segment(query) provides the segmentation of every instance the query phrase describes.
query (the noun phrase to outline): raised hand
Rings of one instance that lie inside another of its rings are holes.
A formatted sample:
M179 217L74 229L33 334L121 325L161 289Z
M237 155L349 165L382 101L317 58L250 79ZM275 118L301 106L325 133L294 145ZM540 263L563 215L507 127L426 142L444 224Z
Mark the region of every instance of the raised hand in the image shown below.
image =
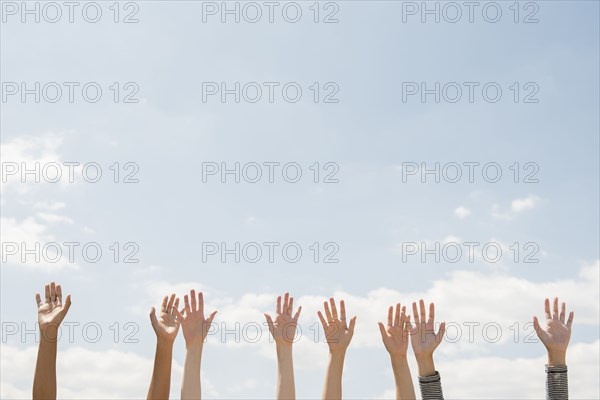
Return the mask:
M387 327L381 322L378 323L384 345L390 356L396 387L396 399L416 399L409 367L406 355L408 349L410 325L410 316L406 315L406 307L402 307L398 302L395 307L395 315L394 312L394 307L390 306L388 310L388 316Z
M282 304L282 297L278 296L276 304L276 309L275 320L267 313L264 314L268 324L270 333L278 346L291 346L295 339L298 320L302 307L299 307L294 315L292 317L293 309L293 299L286 291L283 301L283 307Z
M324 318L322 313L318 310L318 316L323 326L327 343L331 354L340 351L345 351L349 344L353 336L356 320L356 316L351 319L348 327L346 320L346 313L344 300L341 300L340 305L340 315L338 319L338 314L334 299L331 297L329 303L324 301L324 306L325 314L327 319Z
M354 332L356 317L352 318L348 327L346 320L346 315L345 304L342 299L340 303L340 316L338 319L338 314L334 299L332 297L329 302L324 302L325 315L327 319L324 318L322 313L319 310L318 315L325 333L325 337L329 347L329 359L323 391L322 399L334 399L338 400L342 398L342 376L346 350L352 338Z
M178 310L179 298L176 298L175 294L173 294L169 297L165 296L162 303L160 315L158 319L157 319L154 306L152 308L150 314L151 323L158 340L164 340L172 343L176 337L180 326L181 316Z
M283 299L283 306L281 296L277 296L275 320L267 313L264 314L268 324L270 332L276 343L278 366L278 377L276 395L276 399L295 399L295 386L292 351L292 346L295 340L296 332L299 316L301 312L301 306L293 315L293 298L286 292Z
M56 362L58 342L57 338L58 328L69 310L71 303L70 295L67 296L64 305L62 299L62 291L61 286L54 283L45 286L45 302L43 302L39 293L36 294L36 301L38 308L38 320L41 337L39 344L32 390L32 399L36 400L41 399L57 399L56 371Z
M378 323L384 345L390 356L394 357L398 356L405 357L408 349L410 325L410 316L406 315L406 307L401 307L399 303L395 306L395 317L394 314L394 307L390 305L388 312L388 318L387 327L381 322Z
M44 339L56 340L59 325L63 320L67 313L71 305L71 299L70 295L67 296L64 305L62 299L62 290L60 285L56 285L55 282L51 282L49 285L45 285L45 302L42 302L40 294L36 292L36 300L38 307L38 321L43 340Z
M414 301L412 304L414 321L414 325L410 331L410 341L418 364L420 376L429 376L435 374L435 366L433 360L433 353L442 340L445 332L445 322L441 322L437 335L434 329L435 307L433 303L430 304L429 311L429 318L427 318L424 300L419 300L419 309L417 309L417 305Z
M570 311L568 319L565 324L565 316L566 303L562 303L559 315L559 299L555 298L553 304L553 311L551 314L550 299L545 299L545 307L546 327L541 327L537 317L533 316L533 324L537 335L547 349L548 355L548 364L552 366L557 365L566 365L566 351L570 340L572 323L574 316L574 312Z
M445 331L445 322L442 322L439 327L438 333L436 334L434 329L435 307L433 303L430 303L429 310L429 318L427 318L424 300L419 300L419 310L417 310L417 305L414 301L412 305L413 310L415 325L410 329L411 343L415 355L421 355L432 354L438 346L443 338Z
M217 311L213 311L208 318L205 318L204 313L204 304L202 292L199 292L196 301L196 292L192 289L189 296L187 295L184 296L184 307L181 311L176 313L180 319L184 337L186 342L186 347L195 346L202 346L204 342Z

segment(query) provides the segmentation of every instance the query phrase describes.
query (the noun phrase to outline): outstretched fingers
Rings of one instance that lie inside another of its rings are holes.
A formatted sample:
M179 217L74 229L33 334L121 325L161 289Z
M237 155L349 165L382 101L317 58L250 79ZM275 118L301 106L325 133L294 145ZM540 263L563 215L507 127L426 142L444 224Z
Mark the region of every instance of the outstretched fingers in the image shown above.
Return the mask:
M288 316L291 316L293 311L293 304L294 300L292 296L291 298L290 296L288 304L288 308L287 308L286 312Z
M413 315L415 323L415 327L420 324L420 320L416 302L413 302L412 305Z
M574 313L572 310L569 314L569 317L567 321L567 326L569 329L571 328L574 317Z
M56 301L58 306L62 306L62 289L60 285L56 285Z
M167 309L168 301L169 300L168 296L165 296L163 299L163 301L161 307L161 313L166 313Z
M435 308L434 303L430 303L429 308L429 317L427 321L427 324L433 326L435 318Z
M328 324L320 310L317 313L321 323L324 329L328 326Z
M302 308L301 305L296 312L293 318L295 322L296 321L297 322L299 318Z
M337 309L334 298L330 298L331 309L332 313L333 319L337 320L338 318L338 314Z
M171 307L171 311L170 314L173 315L178 316L176 315L181 315L179 312L178 308L179 306L179 298L176 298L174 302L173 307Z
M289 294L287 291L284 295L283 305L282 310L281 309L282 314L288 314L289 302Z
M186 315L190 315L191 311L189 297L186 293L186 295L184 295L184 310L186 314Z
M204 293L200 292L198 294L198 311L201 315L203 319L204 316L204 303L203 294Z
M51 303L50 290L50 285L45 285L45 302L49 304Z
M346 313L345 302L346 301L342 300L340 302L340 314L341 319L344 323L344 326L346 323Z
M50 287L50 299L52 304L55 305L56 301L56 286L55 282L51 282Z
M175 299L175 294L171 294L171 295L168 301L167 306L165 310L165 311L167 314L171 314L172 310L171 310L173 306Z
M552 318L552 316L550 312L550 301L547 297L545 300L544 306L545 304L545 316L547 320L553 319Z
M420 299L419 302L420 315L419 315L421 324L422 323L426 323L427 319L426 320L426 315L425 304L423 299Z
M327 319L327 322L329 322L333 321L333 318L329 307L329 303L326 301L325 300L324 305L325 315Z
M277 315L282 313L282 307L281 302L282 304L282 300L281 296L279 296L277 297L276 306L276 313Z
M191 306L191 312L196 312L197 310L197 306L196 293L194 289L192 289L190 290Z

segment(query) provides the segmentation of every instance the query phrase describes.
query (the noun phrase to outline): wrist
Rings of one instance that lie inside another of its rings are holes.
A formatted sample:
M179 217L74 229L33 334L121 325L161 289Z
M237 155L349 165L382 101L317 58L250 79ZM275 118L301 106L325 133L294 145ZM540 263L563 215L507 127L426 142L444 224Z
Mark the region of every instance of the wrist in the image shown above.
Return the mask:
M549 366L553 366L566 365L566 351L548 351L548 364Z
M342 359L342 361L345 357L346 352L346 348L342 349L340 349L332 351L330 350L329 356L330 354L330 359Z
M203 342L195 343L197 342L191 343L187 343L186 341L186 350L189 354L189 352L197 353L201 353L203 348Z
M169 348L172 349L174 341L174 340L168 338L158 337L157 335L157 347L165 348Z
M200 349L201 350L204 344L204 340L202 340L198 338L199 339L186 340L186 349L189 350L196 350Z
M417 361L419 372L419 376L430 376L435 374L435 367L433 359L433 354L417 354L415 356Z
M390 357L392 368L395 371L404 367L408 367L408 361L406 355L394 355L390 354Z
M390 357L392 364L393 364L401 362L407 362L407 355L405 354L391 354L390 352Z
M276 349L278 353L291 353L292 351L292 343L288 343L286 342L282 343L280 342L276 342Z
M58 333L59 325L51 323L43 326L41 325L39 326L40 336L40 342L52 343L56 344L58 340Z

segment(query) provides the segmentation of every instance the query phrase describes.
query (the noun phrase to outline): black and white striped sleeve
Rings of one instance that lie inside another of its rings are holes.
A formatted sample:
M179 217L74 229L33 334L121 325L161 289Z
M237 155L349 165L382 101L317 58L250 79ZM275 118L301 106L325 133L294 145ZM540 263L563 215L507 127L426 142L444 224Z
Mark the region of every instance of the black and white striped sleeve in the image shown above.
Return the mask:
M568 386L567 367L566 365L558 366L550 366L546 365L546 371L547 375L546 384L546 400L568 400Z
M419 383L421 394L422 400L443 400L443 394L441 384L441 378L439 372L435 371L437 372L433 375L423 377L419 376Z

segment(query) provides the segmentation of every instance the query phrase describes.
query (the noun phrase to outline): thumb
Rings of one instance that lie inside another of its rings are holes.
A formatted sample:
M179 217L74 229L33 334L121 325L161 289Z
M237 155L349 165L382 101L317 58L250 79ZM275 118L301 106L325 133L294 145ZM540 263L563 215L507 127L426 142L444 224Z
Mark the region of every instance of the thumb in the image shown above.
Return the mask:
M533 318L533 326L536 333L539 336L541 328L539 324L539 321L537 317L535 315Z
M357 317L355 316L350 320L350 324L348 330L353 336L355 327L356 319Z
M217 313L217 311L213 311L209 317L207 321L209 324L212 323L213 320Z
M150 317L151 322L152 326L154 326L158 323L155 312L155 308L153 307L152 307L149 315Z
M380 322L378 322L378 324L380 331L382 339L383 340L385 341L387 337L387 333L384 324Z
M67 295L64 306L65 311L66 313L69 309L71 305L71 294Z
M273 321L271 316L269 314L265 313L264 315L268 324L270 330L272 331L274 327Z
M442 341L446 329L445 322L442 322L439 327L438 334L437 332L436 339L437 343L439 343Z

